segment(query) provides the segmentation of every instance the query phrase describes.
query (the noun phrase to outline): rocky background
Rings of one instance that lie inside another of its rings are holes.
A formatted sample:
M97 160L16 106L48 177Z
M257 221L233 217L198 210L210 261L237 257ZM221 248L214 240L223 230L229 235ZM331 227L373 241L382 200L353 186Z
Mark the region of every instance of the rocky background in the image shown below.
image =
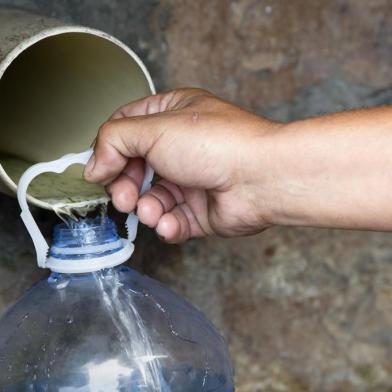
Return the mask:
M133 261L140 268L189 299L205 312L223 332L229 343L236 370L236 386L238 392L287 391L392 391L392 234L307 229L275 228L253 238L196 240L181 246L163 245L150 231L145 230ZM204 87L255 112L283 121L350 108L392 103L392 8L389 0L85 0L50 1L46 0L0 0L0 6L15 7L102 29L118 37L134 49L147 64L159 90L191 85ZM18 218L18 208L14 199L0 195L0 310L5 308L43 274L35 267L32 246ZM47 232L53 221L49 213L35 211L42 225Z

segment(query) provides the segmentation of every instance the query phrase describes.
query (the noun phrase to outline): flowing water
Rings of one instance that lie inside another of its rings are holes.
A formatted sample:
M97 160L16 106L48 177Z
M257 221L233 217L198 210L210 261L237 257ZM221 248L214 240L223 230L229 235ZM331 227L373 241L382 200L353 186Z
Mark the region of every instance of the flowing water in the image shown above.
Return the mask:
M94 277L103 301L118 333L125 353L128 361L137 372L140 379L140 386L144 387L146 391L154 391L169 392L170 390L163 378L162 373L162 369L159 359L165 357L154 353L151 340L141 317L134 302L134 296L138 294L129 289L125 289L119 279L118 271L114 269L94 272Z

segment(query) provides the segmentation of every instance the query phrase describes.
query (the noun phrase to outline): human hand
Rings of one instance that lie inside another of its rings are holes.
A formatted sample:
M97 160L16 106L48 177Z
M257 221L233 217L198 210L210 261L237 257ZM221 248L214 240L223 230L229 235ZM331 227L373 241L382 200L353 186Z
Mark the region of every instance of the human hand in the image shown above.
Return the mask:
M115 207L122 212L130 212L137 208L137 214L141 222L156 230L159 236L171 243L183 242L189 238L213 234L228 236L253 234L271 225L268 208L264 205L260 177L259 156L268 153L268 136L278 125L239 108L216 97L202 89L180 89L149 97L127 104L114 113L110 120L100 128L95 145L95 153L86 168L84 174L87 181L105 185ZM139 198L139 192L144 174L144 159L150 164L160 178L146 194Z

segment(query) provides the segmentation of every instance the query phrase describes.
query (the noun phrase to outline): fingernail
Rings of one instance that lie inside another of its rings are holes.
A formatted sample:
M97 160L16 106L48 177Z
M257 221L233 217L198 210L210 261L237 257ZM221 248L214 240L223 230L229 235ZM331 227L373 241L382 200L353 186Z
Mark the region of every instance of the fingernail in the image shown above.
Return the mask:
M92 174L93 171L95 166L96 161L95 156L95 154L93 154L90 158L87 164L86 165L84 172L84 176L91 179L93 177Z
M157 230L155 232L157 236L159 239L159 240L164 241L165 241L165 237L159 234Z

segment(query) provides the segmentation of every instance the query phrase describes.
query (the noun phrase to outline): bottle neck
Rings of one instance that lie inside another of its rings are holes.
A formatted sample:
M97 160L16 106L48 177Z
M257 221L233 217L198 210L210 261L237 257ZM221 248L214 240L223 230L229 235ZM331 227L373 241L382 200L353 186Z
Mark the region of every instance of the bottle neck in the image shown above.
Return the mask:
M115 223L109 217L97 217L93 219L91 218L81 219L78 221L71 221L67 224L63 223L55 226L54 230L53 241L49 251L49 256L46 263L47 267L56 272L69 273L81 273L97 271L106 268L110 268L125 262L132 255L134 248L134 244L130 241L122 238L118 235Z
M118 234L115 223L109 217L97 217L93 219L88 218L77 221L69 220L67 224L63 223L55 226L52 245L49 252L50 256L57 259L68 260L82 260L105 256L112 254L120 250L123 246L121 239Z
M114 267L105 269L99 271L82 273L70 273L56 272L52 272L48 278L48 283L56 288L60 289L66 287L70 281L79 281L97 279L109 279L118 278L120 274L129 273L133 271L130 267L123 265L119 265Z

